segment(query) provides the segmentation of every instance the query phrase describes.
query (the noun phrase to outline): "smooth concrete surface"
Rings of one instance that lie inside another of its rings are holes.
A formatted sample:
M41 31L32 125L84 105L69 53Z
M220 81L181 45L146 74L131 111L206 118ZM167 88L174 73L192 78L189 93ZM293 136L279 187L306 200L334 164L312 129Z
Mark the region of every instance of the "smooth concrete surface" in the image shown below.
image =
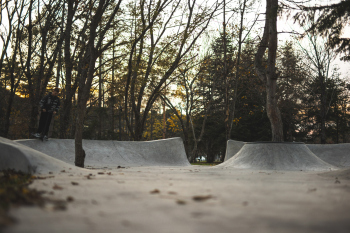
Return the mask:
M281 170L310 171L333 170L337 169L336 167L323 161L310 151L304 143L265 143L247 143L241 148L237 154L218 166L223 167L228 167L244 169L267 170Z
M334 168L317 157L303 144L279 144L273 143L262 145L246 143L238 154L221 165L215 166L141 166L117 168L111 159L99 160L97 150L91 160L99 165L109 162L114 164L102 169L80 169L14 142L1 138L1 162L11 160L13 155L18 156L25 169L28 165L36 166L36 170L47 172L56 169L54 174L40 176L29 187L39 190L52 200L71 200L66 203L66 209L56 210L52 202L48 202L42 207L12 207L9 214L16 219L16 224L0 229L4 233L72 232L85 233L105 232L136 233L210 233L214 232L265 233L348 233L350 228L350 169L327 171ZM110 143L97 141L101 143L95 150L99 149L101 153L100 157L106 158L106 152L112 153ZM62 152L64 159L66 149L59 147L49 147L48 151ZM83 147L91 154L98 142L84 143L92 147ZM165 150L172 151L167 146ZM43 144L56 141L52 140Z
M91 170L90 180L84 175L68 171L58 174L51 178L37 180L29 187L46 192L45 196L55 199L75 199L67 204L67 209L58 211L49 203L42 208L35 207L12 208L10 214L17 219L17 223L4 229L3 233L75 232L82 233L108 232L129 233L211 233L215 232L226 233L348 233L350 228L350 181L349 176L334 177L334 172L328 173L297 171L273 171L194 166L190 167L134 167L123 169ZM53 189L58 186L62 189Z
M342 168L350 167L350 143L345 143L343 144L307 144L307 147L317 156L326 162L335 166Z
M67 169L80 170L80 169L76 167L49 156L45 154L21 144L5 138L0 137L0 171L7 169L12 169L26 173L35 174L48 174L49 172L54 173Z
M226 161L228 160L240 151L242 147L247 143L245 142L233 140L228 140L227 143L225 157L224 161Z
M161 140L136 142L132 141L93 140L83 140L83 147L86 153L85 162L85 166L98 167L139 166L189 166L183 143L181 138L170 138ZM36 139L26 139L24 140L15 140L19 143L34 149L70 164L74 165L75 157L75 147L73 139L50 139L47 141L42 142Z

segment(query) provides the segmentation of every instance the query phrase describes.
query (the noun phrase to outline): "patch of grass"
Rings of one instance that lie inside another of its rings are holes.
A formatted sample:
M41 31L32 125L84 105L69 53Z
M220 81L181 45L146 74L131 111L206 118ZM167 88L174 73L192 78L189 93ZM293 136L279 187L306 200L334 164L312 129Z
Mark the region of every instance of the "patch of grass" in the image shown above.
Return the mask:
M214 166L219 164L222 162L215 162L211 163L203 162L193 162L195 163L191 163L191 165L195 165L210 166Z

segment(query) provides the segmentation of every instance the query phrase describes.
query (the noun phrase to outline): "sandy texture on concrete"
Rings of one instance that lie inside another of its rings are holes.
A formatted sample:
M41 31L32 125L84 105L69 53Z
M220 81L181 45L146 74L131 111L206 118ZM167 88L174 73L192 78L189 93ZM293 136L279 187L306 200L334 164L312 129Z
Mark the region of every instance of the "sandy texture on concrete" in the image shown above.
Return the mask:
M326 162L341 168L350 167L350 143L346 143L342 144L307 144L307 147L317 156Z
M228 140L227 143L225 157L224 161L226 161L228 160L240 151L242 147L247 143L245 142L232 140Z
M315 172L287 171L282 172L210 167L194 166L190 167L135 167L131 168L106 170L103 174L97 174L103 170L91 170L92 175L90 180L82 174L67 171L43 180L36 180L30 187L47 191L46 195L53 198L64 199L68 197L73 197L74 201L68 204L67 210L61 211L54 211L49 205L44 208L32 207L23 207L11 210L11 215L18 219L18 224L5 229L3 233L74 232L113 232L176 233L180 232L187 233L237 232L242 233L296 233L335 233L348 233L350 228L350 180L341 179L328 176L322 176ZM63 188L60 190L52 189L55 185ZM79 184L72 186L72 181Z
M260 170L284 170L309 171L334 170L338 168L325 162L312 153L304 143L246 143L239 151L236 155L218 166L221 167L227 167Z
M85 166L90 166L103 168L104 167L133 166L189 166L183 143L181 138L172 138L168 139L151 141L140 141L136 142L130 141L94 140L83 140L83 147L86 153L85 162ZM16 142L20 143L36 150L68 163L74 165L75 157L75 147L73 139L50 139L47 141L42 142L36 139L29 139L24 140L16 140Z

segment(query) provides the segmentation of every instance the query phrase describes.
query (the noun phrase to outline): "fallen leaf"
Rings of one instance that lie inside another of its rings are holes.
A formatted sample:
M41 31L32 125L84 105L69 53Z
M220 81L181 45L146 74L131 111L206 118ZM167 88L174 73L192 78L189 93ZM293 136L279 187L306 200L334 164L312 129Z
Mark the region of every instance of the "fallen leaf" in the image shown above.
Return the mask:
M191 198L195 201L204 201L209 199L213 197L211 195L199 196L201 195L197 196L194 196Z
M161 192L157 189L154 190L149 192L152 194L156 194Z
M64 189L60 186L56 184L53 186L54 191L55 190L61 190Z
M181 200L177 200L176 203L180 205L185 205L187 203L185 201Z

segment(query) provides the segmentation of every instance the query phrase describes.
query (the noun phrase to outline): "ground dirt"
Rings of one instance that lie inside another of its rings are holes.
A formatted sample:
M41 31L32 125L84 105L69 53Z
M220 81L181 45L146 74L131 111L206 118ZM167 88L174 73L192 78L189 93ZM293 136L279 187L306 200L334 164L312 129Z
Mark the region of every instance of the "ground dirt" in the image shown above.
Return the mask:
M132 232L161 233L196 232L200 233L227 232L251 233L292 232L304 233L321 232L341 232L348 233L350 228L350 182L347 170L328 173L297 171L259 171L203 166L191 166L187 167L139 167L112 169L95 169L82 173L71 170L65 170L46 178L34 180L29 188L44 191L44 197L67 201L66 209L59 210L50 203L41 206L12 208L9 215L16 219L16 224L5 228L3 233L26 232Z

